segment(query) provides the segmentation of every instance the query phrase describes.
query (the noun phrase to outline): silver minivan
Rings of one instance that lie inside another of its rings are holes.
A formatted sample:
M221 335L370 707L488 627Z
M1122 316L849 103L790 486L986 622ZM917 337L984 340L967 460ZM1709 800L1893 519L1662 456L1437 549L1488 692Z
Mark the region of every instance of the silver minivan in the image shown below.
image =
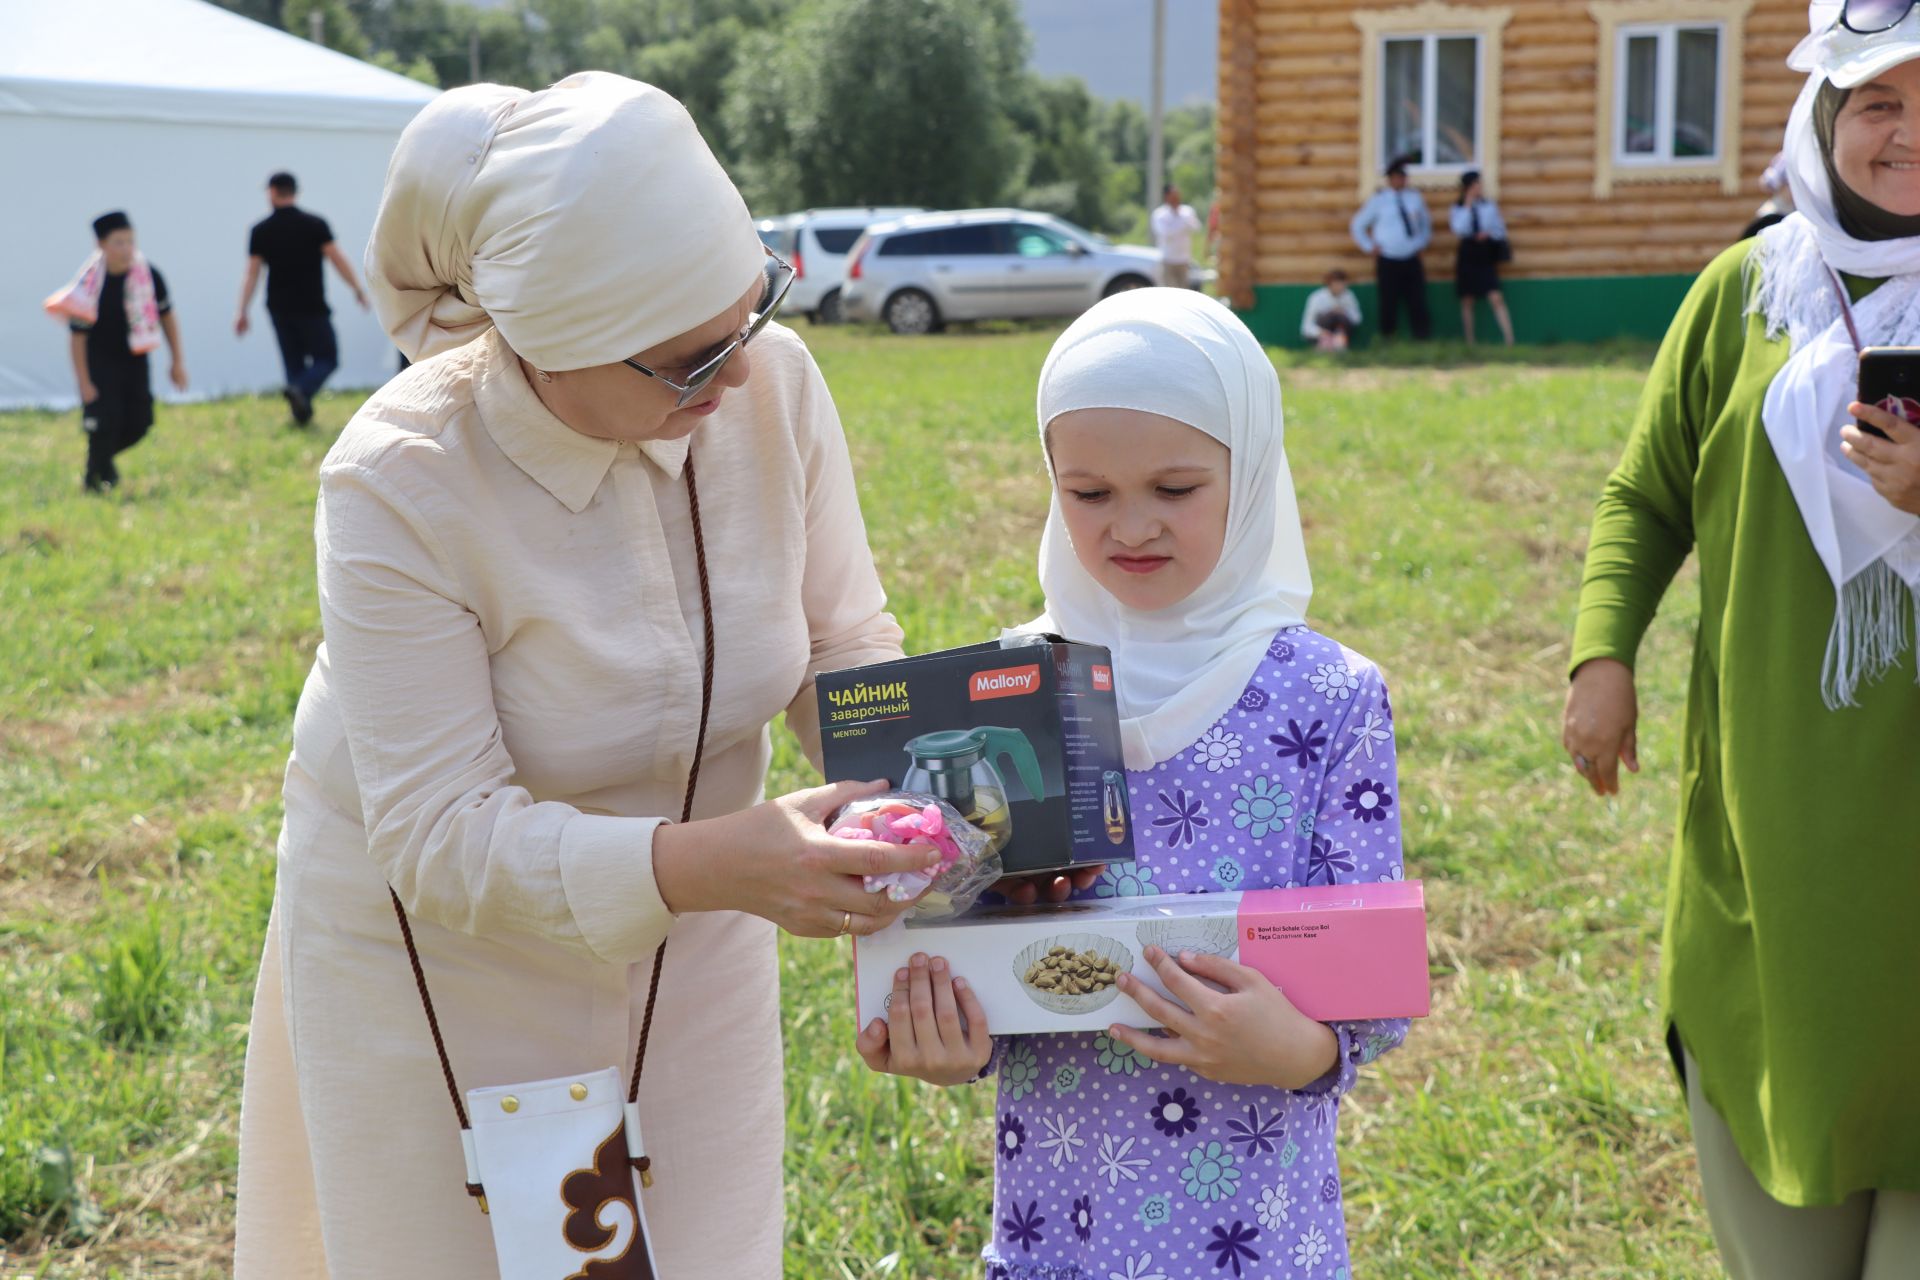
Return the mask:
M918 206L822 208L765 219L755 224L762 241L794 266L795 276L785 304L787 315L805 314L813 322L831 324L840 322L840 293L849 252L865 230L874 223L924 211Z
M853 248L840 297L841 312L849 321L884 321L897 334L923 334L937 330L948 321L1073 316L1112 293L1159 283L1159 255L1150 248L1118 245L1052 215L1014 209L985 209L908 216L874 224Z

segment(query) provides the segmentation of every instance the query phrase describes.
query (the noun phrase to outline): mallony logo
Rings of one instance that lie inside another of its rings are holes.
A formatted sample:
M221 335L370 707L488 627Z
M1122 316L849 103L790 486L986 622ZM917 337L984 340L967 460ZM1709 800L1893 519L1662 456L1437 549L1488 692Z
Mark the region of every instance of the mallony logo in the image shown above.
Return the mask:
M1031 694L1039 688L1040 672L1038 664L1023 667L975 673L970 683L970 701L977 701Z
M907 684L903 681L881 684L860 684L841 690L829 690L827 696L830 704L837 708L863 707L869 704L904 701L908 698Z

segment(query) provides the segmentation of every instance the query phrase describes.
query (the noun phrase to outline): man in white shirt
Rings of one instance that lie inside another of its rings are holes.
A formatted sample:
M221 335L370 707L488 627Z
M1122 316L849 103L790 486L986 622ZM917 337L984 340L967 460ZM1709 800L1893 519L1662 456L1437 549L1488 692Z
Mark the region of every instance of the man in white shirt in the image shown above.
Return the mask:
M1301 328L1302 337L1312 341L1320 351L1343 351L1348 349L1354 331L1363 319L1358 299L1348 287L1348 276L1342 269L1336 268L1329 271L1324 279L1324 286L1309 295L1303 314Z
M1182 203L1178 188L1169 182L1163 190L1163 202L1155 207L1150 218L1150 228L1163 261L1162 283L1169 287L1188 288L1191 263L1191 236L1202 228L1202 223L1191 206Z
M1406 160L1397 158L1386 170L1386 187L1373 195L1354 216L1350 226L1351 235L1362 251L1374 256L1380 299L1379 329L1382 336L1392 337L1397 331L1400 306L1404 303L1410 311L1412 335L1417 341L1429 338L1431 327L1426 296L1426 280L1420 256L1431 240L1432 224L1423 197L1408 190Z

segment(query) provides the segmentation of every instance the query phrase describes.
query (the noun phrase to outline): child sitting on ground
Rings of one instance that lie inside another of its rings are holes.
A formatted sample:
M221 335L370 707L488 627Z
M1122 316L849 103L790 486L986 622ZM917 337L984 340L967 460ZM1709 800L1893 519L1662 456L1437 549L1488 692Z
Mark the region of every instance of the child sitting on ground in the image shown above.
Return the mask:
M1336 352L1347 350L1354 332L1362 321L1362 315L1358 300L1349 288L1347 273L1335 267L1325 275L1323 286L1309 296L1303 314L1302 337L1314 342L1317 350Z

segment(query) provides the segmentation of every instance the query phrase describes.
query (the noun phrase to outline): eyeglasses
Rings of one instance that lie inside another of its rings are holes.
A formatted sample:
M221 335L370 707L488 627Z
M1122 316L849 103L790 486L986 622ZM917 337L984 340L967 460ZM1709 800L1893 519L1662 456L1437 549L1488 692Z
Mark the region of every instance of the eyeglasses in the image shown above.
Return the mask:
M766 247L770 273L761 307L752 313L747 324L737 337L696 364L683 383L632 359L625 359L623 363L677 393L676 408L683 408L699 399L725 366L778 312L797 274L793 266Z
M1917 0L1844 0L1839 24L1858 34L1875 34L1889 30L1899 25L1913 8Z

